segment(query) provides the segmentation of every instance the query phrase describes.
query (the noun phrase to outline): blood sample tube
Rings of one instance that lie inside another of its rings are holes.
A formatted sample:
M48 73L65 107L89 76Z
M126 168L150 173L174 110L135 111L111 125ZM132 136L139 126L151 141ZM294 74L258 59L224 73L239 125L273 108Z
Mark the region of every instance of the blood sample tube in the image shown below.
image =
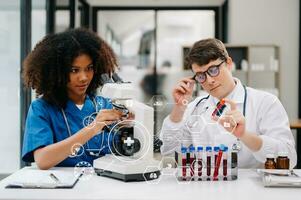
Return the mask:
M186 180L186 164L187 162L186 157L187 149L186 147L182 147L181 149L182 159L182 180Z
M236 150L232 150L231 153L231 180L236 180L238 177L238 151Z
M214 146L213 150L214 150L213 154L214 152L214 167L216 164L216 162L219 150L220 149L219 146Z
M202 171L203 165L202 160L203 152L203 148L202 146L198 146L197 149L197 155L198 171L198 180L202 180Z
M218 180L219 169L223 153L222 148L220 148L218 153L215 165L214 173L213 175L213 179L214 181Z
M228 154L228 148L227 145L224 149L223 154L223 172L224 180L227 180L227 172L228 168L227 164Z
M212 114L212 117L219 116L220 116L222 112L226 106L225 104L225 100L223 99L219 101L215 109Z
M207 176L207 180L210 180L211 170L211 162L212 152L212 148L211 146L207 146L206 149L206 160Z
M191 180L194 180L195 170L195 148L194 146L190 146L189 150L190 154L190 172Z

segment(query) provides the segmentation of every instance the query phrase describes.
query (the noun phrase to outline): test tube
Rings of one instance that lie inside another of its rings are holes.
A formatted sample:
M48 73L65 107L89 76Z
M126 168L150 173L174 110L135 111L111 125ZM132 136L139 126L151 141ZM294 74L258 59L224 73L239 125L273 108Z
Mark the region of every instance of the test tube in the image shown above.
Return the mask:
M212 117L218 116L219 118L222 112L226 106L225 104L225 100L223 99L221 99L218 103L215 109L212 114Z
M186 147L182 147L181 149L182 159L182 180L186 180L186 162L187 164L186 159L187 148Z
M218 152L217 158L216 160L214 172L213 176L213 180L216 181L218 180L219 170L220 165L223 153L222 149L224 148L220 148Z
M231 155L231 178L232 180L236 180L238 176L238 161L237 150L232 150Z
M211 170L211 160L212 152L212 148L211 146L207 146L206 149L206 158L207 174L207 180L210 180Z
M190 170L190 155L189 148L187 148L186 151L186 178L189 179L190 177L190 172L189 174Z
M202 180L202 171L203 165L202 160L203 152L203 148L202 146L198 146L197 149L197 155L198 171L198 180Z
M220 149L219 146L214 146L213 150L214 148L214 167L216 164L217 158L219 150Z
M224 180L227 180L227 172L228 168L227 164L228 154L228 148L227 145L224 149L223 154L223 172Z
M190 172L191 180L194 180L195 168L195 148L194 146L190 146L189 150L190 154Z

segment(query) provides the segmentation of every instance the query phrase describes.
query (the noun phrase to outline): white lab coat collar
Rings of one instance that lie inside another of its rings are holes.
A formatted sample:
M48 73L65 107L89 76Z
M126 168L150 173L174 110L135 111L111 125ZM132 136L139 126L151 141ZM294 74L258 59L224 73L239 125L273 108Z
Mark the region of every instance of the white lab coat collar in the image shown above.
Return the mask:
M236 85L232 92L225 98L232 100L237 104L242 104L244 103L244 99L245 93L244 88L241 82L238 78L234 78ZM206 107L215 106L219 101L220 100L216 98L211 95L210 95L207 101L205 102L204 107Z

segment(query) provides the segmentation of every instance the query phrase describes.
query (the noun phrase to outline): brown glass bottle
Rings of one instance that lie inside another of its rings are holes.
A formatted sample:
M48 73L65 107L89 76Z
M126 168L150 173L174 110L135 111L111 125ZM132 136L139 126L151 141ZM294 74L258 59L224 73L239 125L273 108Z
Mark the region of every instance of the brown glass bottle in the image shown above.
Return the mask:
M276 163L274 159L274 155L273 154L269 154L266 156L265 169L276 169Z
M289 162L288 153L286 152L280 152L279 151L278 156L276 160L276 168L279 169L289 169Z

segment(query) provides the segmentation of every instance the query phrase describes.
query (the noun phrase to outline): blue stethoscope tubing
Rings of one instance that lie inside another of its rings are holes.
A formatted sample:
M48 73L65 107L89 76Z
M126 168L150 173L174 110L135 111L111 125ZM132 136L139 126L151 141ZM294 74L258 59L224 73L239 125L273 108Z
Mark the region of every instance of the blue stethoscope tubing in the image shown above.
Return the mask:
M64 109L61 108L62 113L64 120L64 121L66 125L69 137L71 137L72 133L71 132L70 126L68 122L67 117L65 113ZM102 134L102 142L100 146L101 147L98 151L98 153L95 153L91 151L88 151L90 155L96 156L100 156L101 149L102 150L108 145L103 146L104 138L104 134ZM95 98L93 98L93 104L95 108L96 112L97 114L99 110L98 111L97 104ZM88 149L90 149L89 145L89 141L88 140L87 145Z

